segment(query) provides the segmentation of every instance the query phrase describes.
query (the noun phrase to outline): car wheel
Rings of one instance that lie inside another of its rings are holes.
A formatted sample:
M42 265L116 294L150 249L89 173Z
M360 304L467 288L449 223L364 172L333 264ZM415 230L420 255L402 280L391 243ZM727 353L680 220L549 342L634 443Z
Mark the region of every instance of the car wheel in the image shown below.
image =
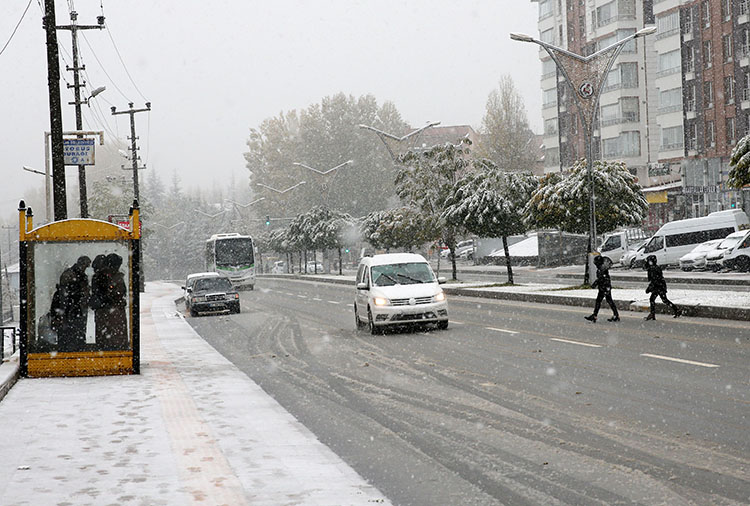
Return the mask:
M750 257L746 256L739 256L735 262L735 265L738 271L742 272L750 270Z
M354 312L355 322L355 326L357 330L361 329L364 325L362 321L361 321L359 317L357 308L355 303Z
M635 268L635 258L634 258L630 260L629 264L629 268L631 269Z
M372 336L373 335L377 335L381 333L381 331L375 324L370 310L368 307L368 328Z
M252 291L254 291L254 285L249 285L249 289Z
M447 320L443 320L445 321L439 321L437 325L437 328L441 330L445 330L448 329L449 325L449 321Z
M190 316L193 317L197 317L198 315L197 311L196 311L192 309L190 309Z

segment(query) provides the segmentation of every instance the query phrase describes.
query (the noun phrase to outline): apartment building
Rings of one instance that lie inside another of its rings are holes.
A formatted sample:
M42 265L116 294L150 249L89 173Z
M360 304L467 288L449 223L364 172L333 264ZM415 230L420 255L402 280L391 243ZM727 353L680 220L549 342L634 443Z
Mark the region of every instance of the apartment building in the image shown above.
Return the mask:
M656 34L628 42L607 76L601 95L594 137L595 157L624 160L645 188L651 207L648 226L654 228L669 220L706 214L711 211L750 204L750 194L725 190L729 156L736 141L749 131L750 91L748 0L530 0L539 5L539 39L581 55L590 54L632 34L645 26L657 26ZM583 136L571 91L545 51L540 49L546 172L563 170L585 154Z

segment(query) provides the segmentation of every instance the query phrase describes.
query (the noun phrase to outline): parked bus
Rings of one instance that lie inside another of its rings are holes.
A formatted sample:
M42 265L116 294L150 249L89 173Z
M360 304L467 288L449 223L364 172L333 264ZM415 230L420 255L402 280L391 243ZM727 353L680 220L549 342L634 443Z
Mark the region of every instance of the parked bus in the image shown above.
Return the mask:
M255 282L255 249L252 237L235 233L214 234L206 241L205 256L205 263L206 271L218 273L223 276L227 277L236 288L241 289L247 287L253 291Z
M656 255L659 265L679 265L679 259L699 244L714 239L722 239L734 232L750 228L750 221L745 213L741 210L727 210L710 213L708 216L674 221L664 224L652 237L641 252L637 255L635 265L642 268L648 255Z

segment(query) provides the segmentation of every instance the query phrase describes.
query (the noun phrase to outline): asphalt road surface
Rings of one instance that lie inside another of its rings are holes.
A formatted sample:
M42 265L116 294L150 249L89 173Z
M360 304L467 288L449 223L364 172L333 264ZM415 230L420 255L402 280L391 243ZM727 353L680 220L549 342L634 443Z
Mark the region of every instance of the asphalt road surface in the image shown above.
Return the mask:
M747 322L661 317L656 322L644 322L642 313L623 312L621 323L606 323L610 310L602 309L599 324L583 320L589 309L458 297L449 299L451 324L448 330L414 329L375 336L354 327L351 287L304 281L261 279L253 292L242 292L242 314L186 318L200 334L397 505L558 504L750 504L750 326Z

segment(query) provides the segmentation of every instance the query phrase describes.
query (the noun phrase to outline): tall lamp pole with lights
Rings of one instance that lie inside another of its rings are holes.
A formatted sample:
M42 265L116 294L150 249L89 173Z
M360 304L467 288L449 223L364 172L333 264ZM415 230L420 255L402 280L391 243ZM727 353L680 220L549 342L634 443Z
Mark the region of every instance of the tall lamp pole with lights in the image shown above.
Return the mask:
M536 39L528 35L519 33L510 33L510 39L518 41L539 44L549 55L555 63L573 92L583 128L590 190L589 201L589 227L588 252L585 270L585 284L590 282L590 254L594 249L596 234L595 204L593 170L593 132L601 94L605 80L615 61L626 44L634 39L652 34L658 30L654 25L642 29L588 56L583 56Z

